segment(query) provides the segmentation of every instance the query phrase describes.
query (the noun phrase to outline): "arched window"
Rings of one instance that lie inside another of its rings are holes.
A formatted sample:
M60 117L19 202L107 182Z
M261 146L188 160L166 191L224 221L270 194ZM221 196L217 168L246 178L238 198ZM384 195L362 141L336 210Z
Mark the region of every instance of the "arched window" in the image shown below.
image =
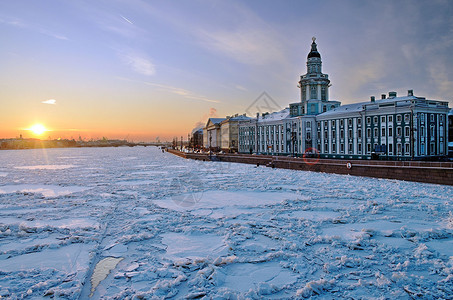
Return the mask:
M317 99L317 86L315 85L311 85L310 90L310 98L313 99Z

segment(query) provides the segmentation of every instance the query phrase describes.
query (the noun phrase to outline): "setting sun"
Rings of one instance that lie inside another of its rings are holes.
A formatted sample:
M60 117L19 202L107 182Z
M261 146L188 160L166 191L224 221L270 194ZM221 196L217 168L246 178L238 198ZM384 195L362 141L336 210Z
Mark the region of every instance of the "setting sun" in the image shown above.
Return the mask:
M31 126L29 130L33 132L33 134L38 135L42 135L44 132L48 131L45 127L44 125L40 124L36 124L32 126Z

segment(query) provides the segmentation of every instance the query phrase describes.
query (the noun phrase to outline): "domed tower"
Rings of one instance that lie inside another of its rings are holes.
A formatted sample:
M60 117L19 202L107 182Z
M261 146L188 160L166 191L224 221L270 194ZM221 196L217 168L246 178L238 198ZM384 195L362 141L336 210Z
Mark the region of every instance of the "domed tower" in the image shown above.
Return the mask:
M328 90L330 82L328 75L322 73L322 65L321 56L317 49L316 39L314 36L312 39L311 50L307 57L307 74L300 76L299 87L301 90L301 102L303 103L309 100L315 100L328 101L329 99Z

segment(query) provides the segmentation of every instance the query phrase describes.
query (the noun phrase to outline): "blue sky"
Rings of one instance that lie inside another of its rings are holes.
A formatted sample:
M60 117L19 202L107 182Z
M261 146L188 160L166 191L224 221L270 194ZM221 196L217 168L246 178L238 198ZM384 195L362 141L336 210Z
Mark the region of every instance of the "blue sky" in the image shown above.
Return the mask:
M310 49L311 37L316 36L323 63L323 72L328 74L331 81L330 98L345 104L368 100L369 96L396 91L401 95L413 88L415 95L449 101L452 108L453 79L453 1L139 1L24 1L0 1L0 96L4 108L0 112L1 136L15 136L34 123L44 123L52 137L98 137L103 136L145 140L185 135L199 122L204 122L207 117L243 113L264 90L283 108L289 103L299 101L298 79L305 71L306 57Z

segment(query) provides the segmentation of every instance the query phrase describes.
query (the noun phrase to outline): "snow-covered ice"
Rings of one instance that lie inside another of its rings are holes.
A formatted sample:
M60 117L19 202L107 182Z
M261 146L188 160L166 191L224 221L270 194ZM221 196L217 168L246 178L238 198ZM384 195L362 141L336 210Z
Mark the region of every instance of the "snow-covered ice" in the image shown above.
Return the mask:
M322 299L356 298L447 299L453 295L453 187L419 183L267 168L250 165L186 160L152 147L121 148L90 148L0 151L0 298L124 299L134 297L148 299L174 298L201 299L282 299L314 297Z

